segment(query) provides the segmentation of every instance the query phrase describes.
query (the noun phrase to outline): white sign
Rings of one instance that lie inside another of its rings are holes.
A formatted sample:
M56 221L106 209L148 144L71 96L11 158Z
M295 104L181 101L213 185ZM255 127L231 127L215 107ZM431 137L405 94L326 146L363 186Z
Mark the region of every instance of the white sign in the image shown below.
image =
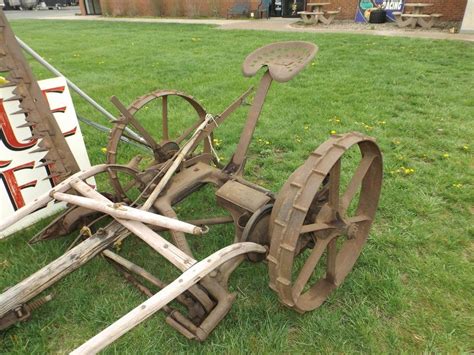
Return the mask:
M0 219L12 214L18 209L31 202L40 195L48 191L58 183L54 178L49 178L49 170L47 166L40 166L47 152L33 152L37 147L38 141L31 138L32 134L30 127L20 127L26 122L24 113L14 113L20 110L19 101L3 101L14 96L13 91L14 87L0 88ZM46 98L56 120L80 168L84 169L91 167L80 129L70 93L64 78L60 77L39 81L38 83ZM52 202L45 207L24 218L0 233L0 239L64 208L64 204ZM88 180L88 183L94 184L93 180Z

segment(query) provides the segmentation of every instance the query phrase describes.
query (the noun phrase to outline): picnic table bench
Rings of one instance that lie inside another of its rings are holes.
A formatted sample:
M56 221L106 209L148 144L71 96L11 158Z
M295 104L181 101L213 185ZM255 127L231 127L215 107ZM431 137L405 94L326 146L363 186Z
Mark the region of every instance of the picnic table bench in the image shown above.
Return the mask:
M310 11L303 11L297 12L300 16L305 24L316 24L319 22L328 25L333 21L336 15L340 12L340 8L337 10L332 10L328 11L323 9L323 7L331 3L326 2L324 3L307 3L307 5L310 9Z
M393 12L396 22L399 27L405 27L410 26L414 28L418 25L424 28L428 29L432 27L438 20L443 14L428 14L422 13L423 9L430 6L433 6L433 4L427 3L406 3L405 7L413 7L413 13Z

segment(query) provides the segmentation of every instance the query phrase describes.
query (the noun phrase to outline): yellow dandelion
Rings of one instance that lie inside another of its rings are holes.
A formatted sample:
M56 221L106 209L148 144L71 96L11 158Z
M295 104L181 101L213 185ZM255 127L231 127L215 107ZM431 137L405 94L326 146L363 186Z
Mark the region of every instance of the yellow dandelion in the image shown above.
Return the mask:
M107 148L103 147L101 148L101 152L105 154L106 152L107 154Z
M122 242L121 240L118 241L113 244L114 249L117 251L117 252L121 250Z
M406 175L410 175L414 173L415 171L414 169L410 168L402 167L401 170L403 173L404 174Z
M444 156L442 157L446 159L450 157L449 153L445 153L441 156Z
M332 135L336 134L338 132L335 130L331 130L330 133Z
M458 189L463 187L464 186L460 183L454 183L451 185L455 188L459 188Z
M9 82L5 77L1 76L0 77L0 85L4 85L9 83Z

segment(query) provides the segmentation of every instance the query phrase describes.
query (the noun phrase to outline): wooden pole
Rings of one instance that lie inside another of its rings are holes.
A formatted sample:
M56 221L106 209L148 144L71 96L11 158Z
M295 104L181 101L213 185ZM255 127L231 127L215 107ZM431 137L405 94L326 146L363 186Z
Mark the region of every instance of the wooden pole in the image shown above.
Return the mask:
M114 217L114 219L149 245L179 269L183 271L187 269L191 266L196 263L196 260L189 256L180 249L160 236L150 228L140 222L122 219ZM108 203L113 203L81 180L75 180L70 183L71 187L83 195L94 199Z
M119 204L107 203L94 199L58 192L56 192L51 195L57 200L66 202L75 205L102 212L117 218L137 221L172 230L198 235L204 234L202 228L193 225L182 221L145 211Z
M99 233L87 239L57 259L6 291L0 295L0 318L17 306L27 302L65 276L78 268L87 262L118 239L120 235L119 231L124 227L117 223L104 229L104 233Z
M97 165L85 170L80 171L66 179L57 185L51 190L43 194L36 198L33 202L26 205L16 211L11 215L7 217L2 221L0 223L0 231L2 231L16 222L21 219L37 210L38 208L42 207L48 203L53 200L52 194L55 192L67 192L70 188L69 182L75 179L79 179L84 180L88 178L106 170L108 165L102 163L101 165ZM1 236L0 239L4 239Z
M157 198L169 181L178 168L181 163L194 145L194 143L199 137L198 133L202 131L213 118L214 117L208 114L203 122L199 126L194 133L190 140L183 146L175 159L170 167L160 181L153 191L147 199L141 208L143 210L149 210Z
M110 326L92 338L75 350L70 353L74 355L85 354L94 354L103 349L166 305L179 295L198 282L205 276L229 260L240 255L251 252L256 252L263 253L267 250L262 246L258 244L250 242L244 242L230 245L214 253L210 256L199 262L187 270L178 278L156 294L121 318Z

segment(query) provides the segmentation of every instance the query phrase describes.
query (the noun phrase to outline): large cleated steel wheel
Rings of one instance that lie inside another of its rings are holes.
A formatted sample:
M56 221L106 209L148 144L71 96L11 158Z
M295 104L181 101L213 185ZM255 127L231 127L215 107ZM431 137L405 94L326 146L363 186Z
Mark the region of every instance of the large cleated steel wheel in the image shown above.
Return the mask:
M373 139L355 132L342 135L334 136L316 149L304 164L293 173L283 187L276 200L270 220L270 228L271 244L268 259L270 278L270 287L276 291L284 304L302 313L319 307L327 298L331 292L341 284L352 269L367 239L369 231L375 215L380 193L383 173L381 152Z

